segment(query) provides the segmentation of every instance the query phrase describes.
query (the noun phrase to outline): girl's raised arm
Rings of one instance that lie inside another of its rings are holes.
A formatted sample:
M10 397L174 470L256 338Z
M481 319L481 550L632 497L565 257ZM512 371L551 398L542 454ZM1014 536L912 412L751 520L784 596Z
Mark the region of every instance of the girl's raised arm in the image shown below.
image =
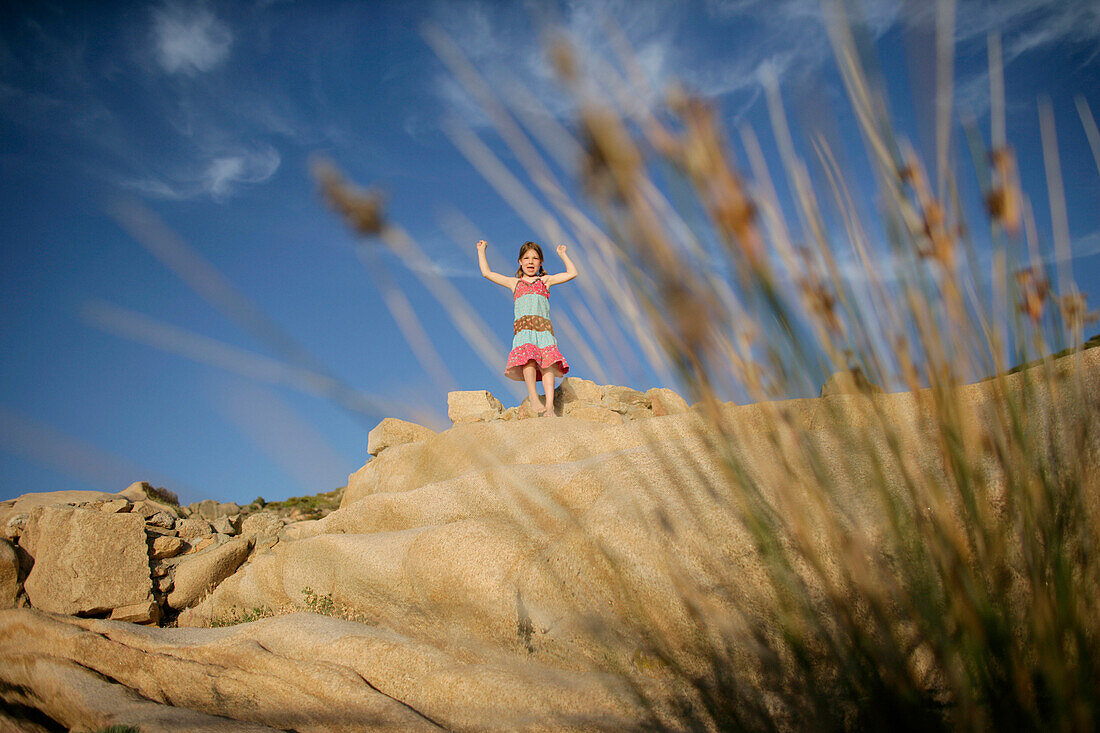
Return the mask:
M574 264L567 254L567 248L565 244L557 246L556 250L566 266L566 272L547 276L542 279L547 287L557 284L567 282L577 277L578 272Z
M514 291L518 278L510 277L491 271L487 263L486 252L487 242L484 240L478 240L477 245L479 266L482 275L493 282Z

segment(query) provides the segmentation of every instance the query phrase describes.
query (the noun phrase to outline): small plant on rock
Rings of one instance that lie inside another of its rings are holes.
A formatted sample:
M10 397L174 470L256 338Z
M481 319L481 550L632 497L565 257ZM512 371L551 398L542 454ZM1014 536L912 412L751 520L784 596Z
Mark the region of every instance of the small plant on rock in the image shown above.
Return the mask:
M336 615L336 606L331 593L325 594L318 594L309 587L307 587L302 590L306 606L309 611L322 615L332 616Z
M238 609L234 607L227 615L210 620L210 627L224 627L253 622L260 619L274 616L279 614L266 606L261 605L248 610Z

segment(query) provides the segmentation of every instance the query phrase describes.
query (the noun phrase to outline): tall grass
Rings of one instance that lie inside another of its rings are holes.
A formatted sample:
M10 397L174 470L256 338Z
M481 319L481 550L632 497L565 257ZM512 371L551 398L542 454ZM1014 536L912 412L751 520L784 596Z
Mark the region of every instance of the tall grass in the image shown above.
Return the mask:
M771 123L798 215L787 222L754 130L739 130L750 170L738 169L711 104L676 89L658 111L631 102L646 95L624 42L610 30L621 53L617 64L601 64L557 38L550 53L579 113L574 134L547 117L527 117L534 101L517 88L513 113L442 33L431 30L428 40L481 104L528 178L521 182L470 131L455 122L451 136L479 170L512 201L541 237L579 246L585 278L607 287L584 290L568 311L578 345L595 354L605 326L615 339L634 337L654 372L685 388L700 402L697 438L718 474L664 446L662 456L681 493L645 496L658 513L685 516L685 535L651 523L656 543L669 543L661 570L678 595L675 607L650 608L644 584L622 558L593 540L589 549L602 557L621 612L589 629L608 652L602 663L630 682L657 727L710 729L925 730L936 728L1094 730L1100 722L1100 575L1095 386L1078 349L1089 314L1067 271L1060 274L1055 293L1036 249L1033 218L1005 135L999 43L991 38L992 130L967 130L993 247L989 274L979 271L958 191L965 178L950 170L950 15L939 25L936 170L929 174L888 117L848 18L831 5L828 32L874 175L881 210L875 219L861 218L847 180L826 140L810 141L825 180L814 181L795 148L776 81L766 89ZM731 393L759 403L815 390L819 375L855 368L899 393L823 399L812 419L794 403L776 403L749 432L723 402ZM375 197L350 189L328 168L322 176L328 199L362 232L407 253L408 236L380 216ZM1044 153L1061 262L1069 261L1052 115L1043 111ZM581 155L580 182L588 201L574 202L542 150ZM748 539L758 576L746 577L723 545L732 521ZM451 308L464 332L473 318L465 308ZM1039 358L1033 369L1009 375L1009 365ZM837 210L844 231L827 226L827 207ZM1056 361L1044 355L1065 346L1071 354ZM476 343L479 352L493 360L492 344ZM966 385L992 373L983 387Z

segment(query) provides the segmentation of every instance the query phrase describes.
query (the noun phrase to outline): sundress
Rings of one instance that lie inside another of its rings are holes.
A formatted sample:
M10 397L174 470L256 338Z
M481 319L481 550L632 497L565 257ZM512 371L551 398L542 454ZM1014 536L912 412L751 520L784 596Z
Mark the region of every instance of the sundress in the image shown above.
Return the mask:
M514 337L511 351L507 359L505 375L516 381L524 381L522 369L532 359L536 366L536 379L541 380L543 371L552 371L559 379L569 371L568 364L560 352L550 319L549 295L547 287L541 278L532 283L519 279L514 291Z

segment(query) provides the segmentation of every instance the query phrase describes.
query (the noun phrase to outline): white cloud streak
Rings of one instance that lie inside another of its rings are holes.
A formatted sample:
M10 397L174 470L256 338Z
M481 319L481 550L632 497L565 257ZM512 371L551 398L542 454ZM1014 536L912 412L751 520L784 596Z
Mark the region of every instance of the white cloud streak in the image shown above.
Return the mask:
M1100 7L1094 3L1069 0L1002 0L996 3L960 2L957 14L956 36L959 41L978 39L983 42L986 35L994 30L1003 34L1005 41L1005 58L1006 64L1026 51L1051 44L1064 42L1079 43L1095 43L1100 41Z
M190 75L213 70L227 59L233 40L233 35L230 29L205 7L180 4L168 4L153 11L153 40L156 59L162 69L171 74L180 73Z
M172 171L157 175L118 176L117 183L123 187L148 197L170 200L183 200L206 196L216 201L224 201L231 197L242 185L263 183L270 179L280 167L281 157L276 149L266 144L252 149L239 148L198 157L188 164L176 167Z
M1100 254L1100 230L1096 230L1074 239L1071 245L1071 259L1076 260Z
M538 34L548 25L564 32L576 45L579 55L593 66L605 64L615 57L607 41L607 22L615 23L632 44L636 59L650 81L655 92L662 92L667 81L671 80L679 47L675 35L679 15L676 5L649 0L600 0L596 2L575 2L566 4L558 16L538 16L519 4L503 11L501 4L489 2L464 3L460 8L447 4L438 5L433 21L448 34L496 89L506 88L517 78L554 116L567 117L572 111L572 99L563 93L556 75L547 62L545 39ZM441 74L436 81L437 92L446 107L472 127L488 127L489 121L464 87L450 74ZM423 127L423 121L416 120L417 129Z
M1006 69L1018 58L1029 52L1065 43L1092 46L1093 52L1087 64L1100 52L1100 4L1059 0L1005 0L994 4L971 2L960 3L956 20L956 41L960 44L979 44L984 49L989 33L1001 34L1003 47L1003 63ZM989 109L989 75L987 69L958 81L956 99L959 109L973 115L981 115Z
M240 183L260 183L269 179L279 167L281 159L277 151L269 146L263 149L243 154L215 157L207 166L203 179L204 188L215 198L223 198L232 192L233 187Z
M544 40L531 32L544 19L570 39L582 64L588 68L587 77L608 78L607 70L620 66L609 39L608 26L614 26L629 41L634 62L644 77L647 89L631 89L633 103L653 108L674 81L710 99L740 94L739 112L745 113L760 95L763 70L771 70L782 84L816 72L832 56L819 0L710 0L694 9L703 12L690 21L684 5L653 0L594 0L565 4L560 15L547 18L522 16L517 12L492 12L498 5L464 4L461 13L445 5L436 15L436 20L496 88L507 88L507 75L513 75L558 118L572 115L572 99L562 93L555 75L546 59ZM445 105L471 126L488 126L488 121L456 79L442 75L437 90ZM902 11L902 0L871 0L866 3L864 21L876 38L897 23ZM714 37L703 41L696 36L699 22L726 30L723 47Z
M653 0L594 0L566 4L559 17L551 18L575 43L584 62L613 58L605 29L608 20L617 24L630 41L636 58L655 94L640 101L649 105L675 79L701 95L713 98L743 94L742 113L752 106L759 94L762 70L771 69L782 87L816 73L832 56L820 0L705 0L703 20L728 31L728 46L716 54L713 42L702 43L692 35L697 29L684 22L684 5ZM520 16L518 11L501 12L495 4L463 4L461 13L446 5L436 15L437 22L459 43L473 62L486 73L499 68L516 75L557 116L569 116L568 101L559 92L540 40L532 36L528 28L538 20ZM961 0L957 11L956 34L959 44L985 43L986 34L997 30L1005 36L1005 64L1028 52L1060 43L1096 44L1100 53L1100 4L1059 0L1005 0L995 3ZM868 0L860 4L856 19L876 39L902 22L928 22L935 4L905 3L900 0ZM445 76L438 83L440 97L463 119L475 126L489 124L456 81ZM988 84L982 72L956 80L963 109L984 111Z

